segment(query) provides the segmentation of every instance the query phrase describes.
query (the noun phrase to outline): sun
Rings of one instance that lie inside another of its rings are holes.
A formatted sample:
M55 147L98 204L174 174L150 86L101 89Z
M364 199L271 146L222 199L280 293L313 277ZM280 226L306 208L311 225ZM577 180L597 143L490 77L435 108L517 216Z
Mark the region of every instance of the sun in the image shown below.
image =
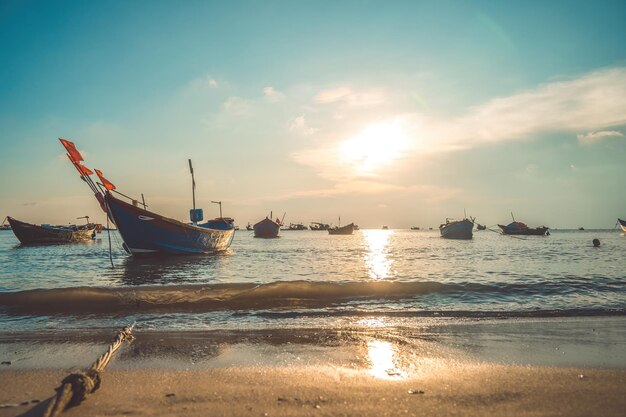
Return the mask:
M372 125L368 127L356 135L339 143L339 147L342 162L350 166L355 174L367 176L374 176L380 169L390 165L397 159L402 156L403 151L407 150L409 142L405 131L402 127L400 122L396 121L390 122L383 122Z

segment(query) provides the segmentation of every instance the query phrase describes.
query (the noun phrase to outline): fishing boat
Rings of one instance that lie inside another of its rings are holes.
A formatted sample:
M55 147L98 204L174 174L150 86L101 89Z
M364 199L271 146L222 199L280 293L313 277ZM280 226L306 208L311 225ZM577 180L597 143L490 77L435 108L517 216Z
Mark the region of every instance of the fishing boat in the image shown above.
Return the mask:
M476 223L476 226L477 230L482 231L482 230L486 230L486 225L483 225Z
M549 235L549 228L545 226L538 227L534 228L529 228L525 223L516 221L512 213L511 212L512 222L505 226L505 225L497 224L501 229L503 234L510 235L529 235L542 236Z
M0 226L0 231L5 230L11 230L11 225L7 222L7 218L6 216L1 225Z
M465 218L461 220L456 221L446 218L446 223L440 225L439 227L440 233L442 238L453 239L472 239L473 235L473 229L474 223L469 219Z
M288 227L281 230L293 231L297 231L308 230L308 228L301 223L290 223Z
M618 218L618 222L623 231L626 232L626 221Z
M351 223L349 224L341 227L337 226L333 228L328 228L328 233L331 235L352 235L354 230L354 225L355 224Z
M333 227L328 229L328 233L331 235L352 235L354 230L354 223L351 223L347 225L343 226L341 226L341 219L339 216L338 222L338 226Z
M254 230L253 229L252 225L248 222L248 224L246 226L246 230L250 231Z
M272 220L272 213L270 216L260 221L253 226L254 233L254 237L261 238L278 238L280 231L281 223L280 219Z
M532 235L543 236L549 233L549 228L544 226L534 228L530 228L524 223L515 221L506 225L497 224L501 229L503 234L510 235Z
M75 242L88 241L95 238L97 225L90 223L83 225L53 226L51 225L36 225L17 220L11 217L6 217L9 223L13 232L20 242L25 245L34 244L64 243Z
M382 230L388 230L388 226L387 225L383 225L382 228Z
M330 229L330 225L328 224L317 222L311 222L310 227L309 225L310 230L315 231L324 231Z
M184 255L210 253L226 250L230 245L234 236L234 219L227 217L222 217L222 201L214 201L220 208L220 217L203 223L203 211L195 207L195 181L191 159L189 163L192 180L193 207L190 211L190 223L184 223L148 210L142 194L142 208L137 201L117 191L115 186L103 176L102 172L96 169L96 173L101 182L96 184L90 176L94 173L82 164L84 160L72 142L60 139L67 152L68 157L83 179L93 191L96 198L111 221L116 225L123 242L123 248L130 254L134 256L157 255ZM124 201L122 197L131 202Z
M420 227L414 226L409 229L411 230L420 230Z

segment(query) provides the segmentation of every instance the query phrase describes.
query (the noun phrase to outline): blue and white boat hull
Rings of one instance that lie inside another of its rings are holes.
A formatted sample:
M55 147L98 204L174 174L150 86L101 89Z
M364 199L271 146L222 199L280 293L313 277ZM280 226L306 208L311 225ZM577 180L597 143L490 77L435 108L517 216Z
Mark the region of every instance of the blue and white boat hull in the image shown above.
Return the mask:
M125 202L115 197L110 192L105 194L105 200L110 217L116 225L124 242L125 249L135 256L155 254L167 254L184 255L216 252L228 249L234 236L234 227L232 223L223 219L217 219L201 225L191 225L153 213Z

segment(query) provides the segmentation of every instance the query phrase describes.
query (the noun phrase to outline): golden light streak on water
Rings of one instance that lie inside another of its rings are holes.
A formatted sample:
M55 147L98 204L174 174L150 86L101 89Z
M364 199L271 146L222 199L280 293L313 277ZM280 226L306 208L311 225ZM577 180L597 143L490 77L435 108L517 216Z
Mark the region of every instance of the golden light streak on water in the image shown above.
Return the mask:
M363 235L368 252L365 256L365 260L370 277L375 280L381 280L389 278L391 275L391 269L393 262L389 257L389 245L390 237L394 234L394 230L363 230Z

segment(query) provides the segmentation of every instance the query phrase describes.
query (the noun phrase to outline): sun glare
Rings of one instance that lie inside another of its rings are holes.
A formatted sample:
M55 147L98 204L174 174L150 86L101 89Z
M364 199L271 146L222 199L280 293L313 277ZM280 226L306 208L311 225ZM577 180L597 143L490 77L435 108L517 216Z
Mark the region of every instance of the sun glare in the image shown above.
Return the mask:
M401 156L403 151L408 148L408 139L406 133L398 121L384 122L370 126L360 133L340 143L340 151L343 161L351 166L356 174L361 175L375 175L377 170L389 165Z
M390 237L394 232L390 230L364 230L362 233L368 250L365 259L369 272L370 277L375 280L382 280L391 277L391 267L393 262L389 257L389 241Z

